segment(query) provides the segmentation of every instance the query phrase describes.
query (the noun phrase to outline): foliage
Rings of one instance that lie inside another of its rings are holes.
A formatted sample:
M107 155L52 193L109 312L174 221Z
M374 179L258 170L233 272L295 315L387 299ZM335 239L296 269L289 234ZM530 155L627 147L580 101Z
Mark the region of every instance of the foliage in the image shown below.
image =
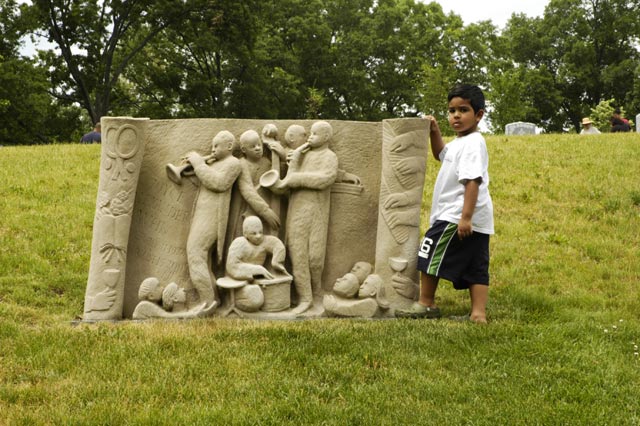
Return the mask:
M66 145L0 148L0 213L4 219L0 224L0 424L220 424L326 425L509 424L635 425L639 423L640 338L638 284L640 273L640 191L636 172L640 167L640 145L633 134L581 135L495 136L486 138L491 160L491 188L496 211L496 235L492 238L491 283L488 327L441 321L365 321L343 320L255 322L226 319L166 322L70 324L83 308L101 147L94 145ZM464 314L468 308L468 295L442 283L437 302L447 314ZM424 199L429 200L437 168L434 162L428 164ZM423 226L428 219L427 210L423 211Z
M487 93L489 129L500 134L508 122L531 121L548 132L580 131L580 120L603 99L616 99L628 112L640 111L640 29L638 0L551 0L540 18L515 13L500 32L490 20L466 25L456 13L445 14L439 4L413 0L186 0L180 1L36 0L19 4L14 0L0 0L1 56L0 83L12 85L16 75L24 75L27 84L22 98L14 87L0 96L0 113L4 112L0 139L2 143L48 142L58 140L73 140L103 115L147 116L153 118L205 117L262 118L321 118L376 121L387 118L432 114L445 123L446 92L458 81L479 84ZM19 58L17 51L22 37L45 37L54 47L41 50L36 61ZM6 111L10 106L33 112L35 129L24 130L25 118ZM65 117L63 123L50 119L56 116Z
M49 86L45 70L32 60L19 56L19 49L26 26L25 20L20 17L16 1L0 0L0 124L0 144L18 145L46 143L56 139L71 140L73 136L73 129L78 128L78 111L64 108L53 100L47 93Z
M614 99L610 99L601 101L596 107L591 110L591 117L590 117L593 122L595 127L599 129L602 132L609 132L611 128L611 118L614 112L616 103Z

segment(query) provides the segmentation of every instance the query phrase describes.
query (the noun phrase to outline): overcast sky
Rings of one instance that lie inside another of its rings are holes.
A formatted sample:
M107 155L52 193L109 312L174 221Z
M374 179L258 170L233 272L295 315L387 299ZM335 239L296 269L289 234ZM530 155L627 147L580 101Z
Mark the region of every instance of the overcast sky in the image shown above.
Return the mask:
M542 16L545 7L549 2L549 0L435 0L435 1L441 5L445 13L452 12L462 17L465 25L474 22L486 20L491 20L494 24L500 28L504 28L506 23L513 13L523 13L529 17ZM427 3L434 0L422 0L423 2Z

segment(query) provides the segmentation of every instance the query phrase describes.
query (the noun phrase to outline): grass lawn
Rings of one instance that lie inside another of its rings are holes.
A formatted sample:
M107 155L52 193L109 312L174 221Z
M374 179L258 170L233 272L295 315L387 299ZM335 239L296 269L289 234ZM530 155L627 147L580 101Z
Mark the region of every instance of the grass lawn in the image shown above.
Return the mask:
M82 312L89 260L98 175L99 145L63 145L0 148L0 425L78 424L329 425L640 425L640 136L636 134L489 136L491 189L495 207L496 235L492 238L491 283L488 326L458 323L447 320L328 320L256 322L227 319L136 323L132 322L71 325ZM443 282L437 300L446 315L467 313L468 295ZM428 181L423 202L428 207L438 164L428 163Z

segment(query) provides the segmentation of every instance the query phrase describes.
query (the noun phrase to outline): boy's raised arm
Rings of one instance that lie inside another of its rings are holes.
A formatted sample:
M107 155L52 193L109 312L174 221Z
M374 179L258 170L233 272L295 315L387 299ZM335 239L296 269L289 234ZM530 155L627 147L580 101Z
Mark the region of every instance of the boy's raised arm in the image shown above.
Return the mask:
M439 157L440 153L445 147L439 127L436 119L432 115L428 115L423 118L431 120L430 133L430 140L431 150L433 155L436 160L440 161Z

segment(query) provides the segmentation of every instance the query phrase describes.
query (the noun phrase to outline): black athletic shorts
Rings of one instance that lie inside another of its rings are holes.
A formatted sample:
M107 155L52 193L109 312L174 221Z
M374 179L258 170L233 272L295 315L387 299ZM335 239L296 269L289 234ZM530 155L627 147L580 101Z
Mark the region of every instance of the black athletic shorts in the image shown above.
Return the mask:
M436 221L432 227L427 230L418 252L418 258L417 269L424 273L451 281L455 289L468 289L471 284L480 284L489 285L489 235L477 232L473 232L469 237L460 240L457 234L457 224L444 221Z

